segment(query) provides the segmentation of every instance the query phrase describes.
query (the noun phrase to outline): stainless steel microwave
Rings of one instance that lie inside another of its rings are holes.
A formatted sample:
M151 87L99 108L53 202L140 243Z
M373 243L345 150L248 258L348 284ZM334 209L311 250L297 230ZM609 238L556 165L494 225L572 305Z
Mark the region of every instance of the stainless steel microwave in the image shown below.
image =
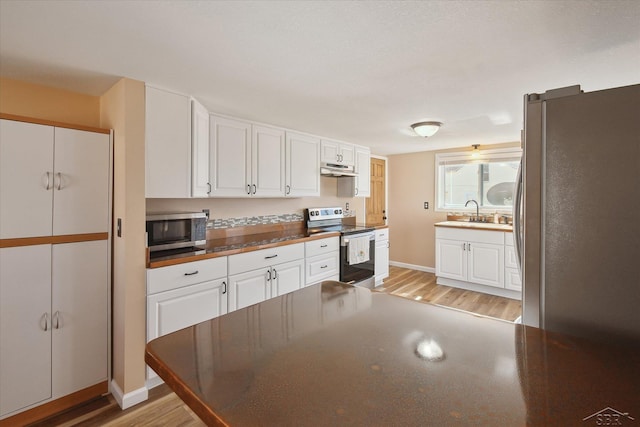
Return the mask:
M179 212L175 213L166 213L148 214L146 217L146 227L148 247L150 252L176 249L189 248L204 249L206 246L206 227L207 217L204 212Z

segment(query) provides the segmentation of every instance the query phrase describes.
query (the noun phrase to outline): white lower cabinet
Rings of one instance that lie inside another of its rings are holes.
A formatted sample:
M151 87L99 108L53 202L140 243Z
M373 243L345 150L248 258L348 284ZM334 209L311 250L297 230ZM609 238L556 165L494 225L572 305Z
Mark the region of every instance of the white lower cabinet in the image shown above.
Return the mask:
M386 228L376 230L375 235L375 263L374 267L375 281L375 285L377 286L382 284L385 278L389 277L389 229Z
M505 233L500 231L474 230L440 227L436 227L436 275L441 283L455 286L455 282L441 282L440 278L498 288L505 288Z
M305 242L305 282L307 286L325 280L339 280L339 255L340 257L339 236Z
M517 258L514 245L512 233L505 233L505 288L516 291L522 291L522 284L517 263Z
M304 282L304 243L299 243L254 251L236 255L228 256L229 288L229 311L240 309L301 288Z
M74 243L37 245L0 249L0 418L52 399L56 399L108 380L108 240Z
M227 280L227 257L215 258L147 270L147 342L153 339L216 317L226 313L228 305L227 298L228 287ZM147 386L152 387L162 382L151 369L147 367Z

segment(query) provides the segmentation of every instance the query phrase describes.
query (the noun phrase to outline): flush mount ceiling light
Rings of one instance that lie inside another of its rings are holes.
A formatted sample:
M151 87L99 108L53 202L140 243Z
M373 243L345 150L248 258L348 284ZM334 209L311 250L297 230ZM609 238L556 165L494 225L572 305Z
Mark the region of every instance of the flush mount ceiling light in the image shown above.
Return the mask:
M432 136L438 131L442 124L441 122L433 121L426 121L424 122L415 123L411 125L412 129L420 136L427 138Z

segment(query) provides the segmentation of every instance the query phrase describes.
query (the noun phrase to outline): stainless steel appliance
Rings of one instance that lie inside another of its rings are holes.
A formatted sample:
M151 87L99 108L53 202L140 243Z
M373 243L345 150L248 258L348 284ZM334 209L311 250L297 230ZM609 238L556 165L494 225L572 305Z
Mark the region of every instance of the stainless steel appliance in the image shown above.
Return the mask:
M340 281L370 288L375 286L374 274L375 256L375 233L373 228L344 223L344 215L341 207L331 207L329 208L310 208L305 211L305 216L309 233L336 231L340 232ZM349 260L350 246L363 239L368 240L368 256L366 260Z
M523 323L551 330L603 340L632 339L640 343L640 84L583 94L578 86L525 95L525 119L523 135L523 155L514 213L514 232L523 280Z
M171 250L191 250L204 249L206 245L206 227L207 217L204 212L176 212L174 213L162 213L148 214L146 218L146 228L148 245L150 252L166 251Z

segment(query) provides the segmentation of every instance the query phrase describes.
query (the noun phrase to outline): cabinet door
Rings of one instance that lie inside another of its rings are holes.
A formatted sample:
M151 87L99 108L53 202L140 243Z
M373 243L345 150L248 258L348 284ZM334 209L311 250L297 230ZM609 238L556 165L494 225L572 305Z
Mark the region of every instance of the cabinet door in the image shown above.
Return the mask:
M356 158L355 155L355 147L349 144L339 144L339 163L345 165L351 166L355 165Z
M272 267L272 293L271 297L279 296L302 288L304 283L304 259L294 261L280 264Z
M0 249L0 416L51 398L51 244Z
M108 241L96 241L53 245L52 254L52 322L53 326L52 349L52 370L53 398L57 398L101 382L108 379L108 256Z
M492 244L471 242L467 244L468 254L468 281L475 283L504 288L504 246Z
M208 197L210 192L209 177L209 114L206 108L195 100L191 100L192 127L191 131L192 143L192 170L191 197Z
M105 232L109 231L109 182L110 172L109 168L110 150L109 135L98 133L62 128L55 128L53 218L53 234L58 235Z
M251 184L251 125L248 123L216 116L210 115L210 182L212 186L211 196L222 197L249 197L252 191Z
M295 197L320 196L320 163L319 159L320 155L320 140L310 136L287 132L286 137L286 185L285 192L286 196Z
M466 242L456 240L436 239L436 276L466 281L467 279L467 261Z
M332 163L334 164L339 163L340 145L338 142L327 140L321 140L321 162Z
M261 126L252 125L252 175L251 183L254 187L252 189L252 195L260 197L282 197L285 193L285 133L283 130Z
M146 188L145 192L147 198L187 198L191 196L191 106L190 97L146 86L146 121L145 134Z
M0 239L8 238L50 236L52 232L52 212L51 207L53 190L53 144L54 134L53 127L1 119L0 124Z
M375 258L375 277L376 285L381 284L383 279L389 276L389 240L382 240L380 241L376 241Z
M355 152L355 170L358 175L356 179L356 187L355 196L362 197L370 197L370 183L371 179L370 172L370 150L358 148Z
M265 268L239 274L232 275L228 277L229 282L228 309L229 312L249 306L270 299L272 294L271 287L271 268Z
M227 313L227 288L226 279L223 278L152 295L147 298L147 341L222 315Z

